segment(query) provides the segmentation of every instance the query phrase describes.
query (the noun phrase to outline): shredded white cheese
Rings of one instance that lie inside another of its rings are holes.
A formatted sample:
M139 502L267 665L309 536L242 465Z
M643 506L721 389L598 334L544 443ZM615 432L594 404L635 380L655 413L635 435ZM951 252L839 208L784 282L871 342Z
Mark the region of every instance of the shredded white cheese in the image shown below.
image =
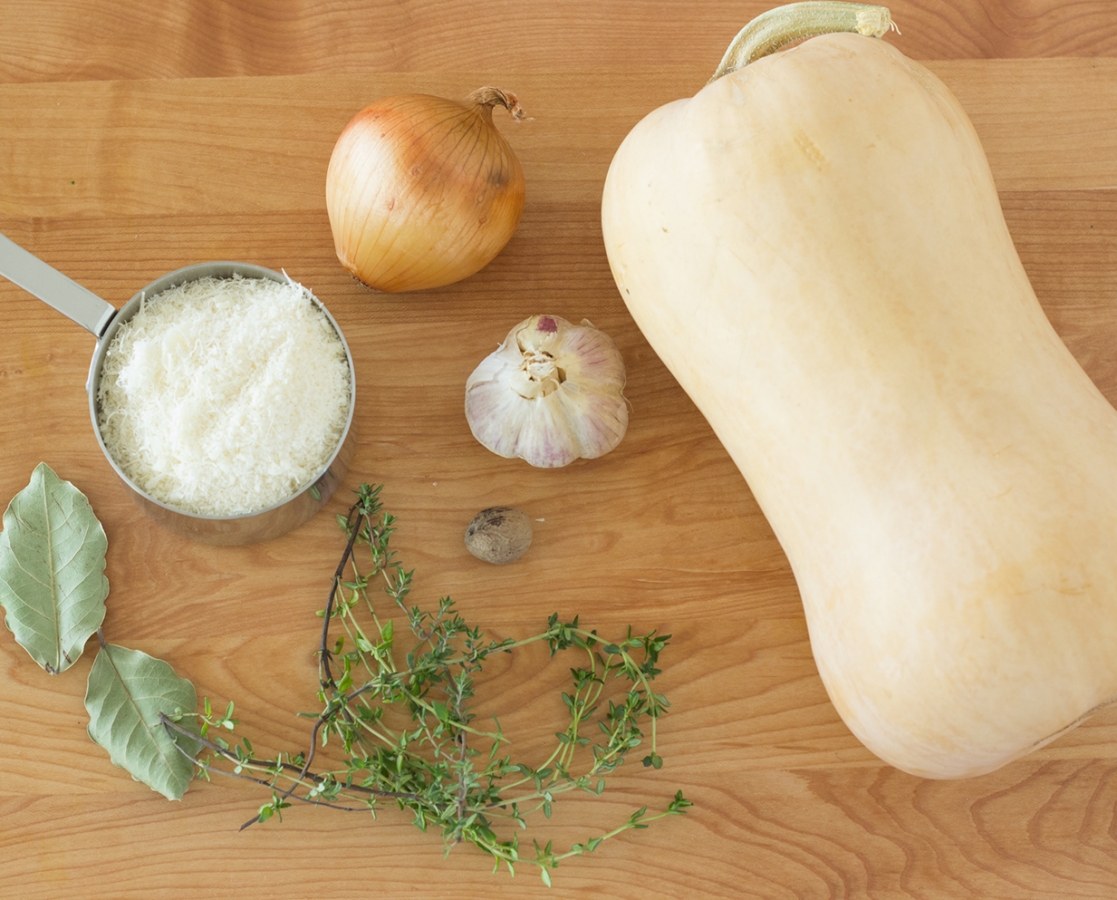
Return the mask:
M260 511L292 497L323 469L341 441L348 416L352 385L344 345L330 321L315 304L309 291L295 282L233 276L192 280L145 300L136 314L117 331L108 347L98 388L99 426L110 455L133 482L152 497L177 509L200 515L231 516Z

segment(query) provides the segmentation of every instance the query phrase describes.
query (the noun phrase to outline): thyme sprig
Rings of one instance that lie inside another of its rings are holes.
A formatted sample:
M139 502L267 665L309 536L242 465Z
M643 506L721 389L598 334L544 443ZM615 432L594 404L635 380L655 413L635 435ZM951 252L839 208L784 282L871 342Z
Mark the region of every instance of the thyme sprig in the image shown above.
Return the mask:
M411 813L416 827L440 831L446 852L459 843L471 843L513 873L520 862L538 865L545 884L560 861L595 850L603 841L666 816L683 813L692 804L679 792L657 813L642 807L615 827L562 850L534 838L529 853L517 833L536 812L549 819L558 796L573 791L602 794L606 778L638 747L645 746L644 767L661 768L655 727L670 705L652 686L671 635L627 633L617 641L607 641L578 622L551 614L544 630L527 638L492 640L461 617L450 597L441 598L434 612L407 603L414 573L403 569L389 543L397 520L382 509L379 486L361 485L348 515L337 517L347 539L325 606L318 653L321 711L315 715L306 752L259 759L247 738L232 746L221 734L236 727L233 704L216 714L207 699L192 738L209 752L196 760L199 778L218 771L257 783L271 791L271 798L244 827L276 817L296 801L376 815L386 802ZM545 641L552 657L566 650L578 655L582 664L571 668L572 687L560 695L569 717L565 729L556 733L554 749L539 766L513 760L499 719L482 728L472 708L476 677L489 657ZM412 637L412 648L402 652L395 624L372 600L373 587L378 585L402 614ZM341 745L343 762L315 771L318 749L334 741ZM174 717L164 717L171 732L187 731ZM497 832L501 820L513 826Z

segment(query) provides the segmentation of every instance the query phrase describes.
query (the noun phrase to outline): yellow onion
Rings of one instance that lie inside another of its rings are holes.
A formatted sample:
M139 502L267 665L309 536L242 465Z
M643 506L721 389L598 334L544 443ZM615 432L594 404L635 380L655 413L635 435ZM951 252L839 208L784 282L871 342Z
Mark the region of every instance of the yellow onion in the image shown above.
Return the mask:
M476 91L463 103L422 94L405 94L382 99L359 112L343 130L332 153L326 180L327 210L339 260L354 276L377 291L396 292L435 288L461 280L483 268L503 249L518 226L524 203L524 177L518 158L492 122L492 106L502 105L518 120L524 115L514 94L487 86Z

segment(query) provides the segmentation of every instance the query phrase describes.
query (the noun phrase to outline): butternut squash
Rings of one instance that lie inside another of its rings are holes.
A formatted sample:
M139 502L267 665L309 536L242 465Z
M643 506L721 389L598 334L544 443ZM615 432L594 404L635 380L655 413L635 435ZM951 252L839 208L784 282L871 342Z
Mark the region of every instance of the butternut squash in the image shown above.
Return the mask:
M1117 414L1062 343L1043 312L1013 245L981 144L960 104L934 75L879 38L889 23L886 11L823 3L780 8L741 34L755 46L730 48L720 74L694 96L654 110L624 139L607 173L602 210L604 240L615 281L639 328L710 424L743 474L786 553L801 593L814 658L833 705L855 735L885 762L919 776L949 778L989 772L1049 742L1117 697ZM785 38L848 25L850 32L824 34L774 53Z

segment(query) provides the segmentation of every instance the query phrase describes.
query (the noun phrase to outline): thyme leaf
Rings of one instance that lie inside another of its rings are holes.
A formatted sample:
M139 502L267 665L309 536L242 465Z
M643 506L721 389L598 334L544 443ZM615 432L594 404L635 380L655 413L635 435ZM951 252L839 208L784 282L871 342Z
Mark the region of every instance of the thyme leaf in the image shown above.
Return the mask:
M549 818L559 797L572 791L601 795L607 775L623 764L634 749L644 747L643 766L658 769L664 764L657 750L657 722L670 708L666 697L651 687L671 635L626 633L620 640L606 641L579 623L552 613L542 631L522 639L491 639L461 616L450 598L442 597L433 611L408 604L414 572L404 569L389 544L397 521L381 507L381 486L360 485L348 514L337 519L347 538L323 611L318 651L320 712L314 715L305 752L259 759L246 738L233 746L221 735L236 729L233 704L216 714L207 698L195 722L182 715L163 717L164 728L203 744L196 762L198 778L218 772L254 782L269 790L271 798L244 827L281 816L296 801L347 811L379 812L385 804L410 813L416 828L440 833L446 852L458 844L471 844L513 874L518 863L538 866L545 884L561 861L596 850L603 841L688 809L692 804L679 792L657 813L643 807L615 826L559 851L551 841L519 839L530 818ZM473 707L477 677L490 657L544 642L551 655L572 651L581 663L571 668L571 687L560 695L568 716L549 756L538 766L514 759L500 723L480 724ZM320 747L339 744L341 761L317 766ZM390 599L387 605L373 601L376 586ZM401 639L404 622L411 640Z

